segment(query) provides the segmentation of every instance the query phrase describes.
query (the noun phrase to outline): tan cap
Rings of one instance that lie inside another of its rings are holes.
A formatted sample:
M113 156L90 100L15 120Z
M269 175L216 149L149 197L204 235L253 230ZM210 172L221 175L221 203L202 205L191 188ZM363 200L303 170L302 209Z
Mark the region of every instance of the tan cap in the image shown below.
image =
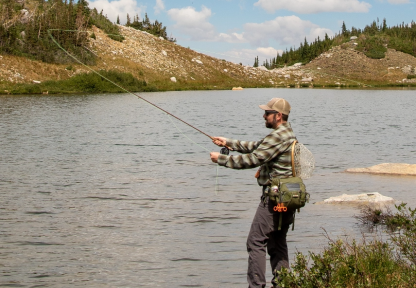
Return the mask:
M273 98L265 105L259 105L260 108L264 110L273 110L281 113L287 115L289 115L291 107L290 105L285 99L281 98Z

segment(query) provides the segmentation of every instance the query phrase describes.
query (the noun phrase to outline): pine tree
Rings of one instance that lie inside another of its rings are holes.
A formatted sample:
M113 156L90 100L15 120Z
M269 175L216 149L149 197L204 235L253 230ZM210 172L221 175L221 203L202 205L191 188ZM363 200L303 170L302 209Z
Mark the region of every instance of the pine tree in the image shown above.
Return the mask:
M127 19L126 26L131 26L131 20L129 15L127 12Z
M117 22L116 23L120 25L120 19L118 14L117 18Z

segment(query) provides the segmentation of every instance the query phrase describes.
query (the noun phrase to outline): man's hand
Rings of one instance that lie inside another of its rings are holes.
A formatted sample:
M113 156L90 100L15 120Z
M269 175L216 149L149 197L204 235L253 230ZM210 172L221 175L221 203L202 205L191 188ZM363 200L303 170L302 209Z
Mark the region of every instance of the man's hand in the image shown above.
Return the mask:
M212 140L213 143L218 146L223 147L226 145L226 138L222 137L213 137Z
M218 156L221 154L218 152L211 152L210 155L212 162L217 163L218 161Z
M224 137L213 137L212 140L213 143L218 146L222 147L226 147L230 150L234 150L232 149L225 144L227 144L226 142L226 138Z

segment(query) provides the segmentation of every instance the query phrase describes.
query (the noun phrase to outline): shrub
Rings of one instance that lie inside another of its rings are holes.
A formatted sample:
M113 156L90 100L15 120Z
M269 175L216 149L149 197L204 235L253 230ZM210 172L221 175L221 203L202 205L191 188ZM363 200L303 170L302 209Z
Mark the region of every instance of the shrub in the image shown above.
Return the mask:
M387 39L383 37L379 36L374 36L370 37L360 37L358 40L357 50L365 53L366 56L373 59L380 59L385 57L385 53L387 50L386 46L387 44Z
M362 243L338 240L334 241L329 238L329 245L321 254L309 253L309 258L302 253L297 253L291 271L285 268L277 274L276 280L281 287L323 288L334 287L415 287L416 273L416 209L407 208L405 203L395 207L399 211L395 214L374 208L369 209L363 208L359 217L363 224L377 225L384 224L399 230L390 234L390 241L384 242L376 239L368 243L364 237ZM309 259L313 262L309 265Z

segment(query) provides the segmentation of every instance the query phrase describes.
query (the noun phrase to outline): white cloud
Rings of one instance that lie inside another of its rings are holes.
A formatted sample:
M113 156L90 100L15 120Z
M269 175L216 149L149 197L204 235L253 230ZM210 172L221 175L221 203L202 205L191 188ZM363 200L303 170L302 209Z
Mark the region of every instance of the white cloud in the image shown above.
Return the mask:
M269 12L273 12L284 9L298 13L306 14L310 14L322 12L368 12L371 5L366 2L361 2L357 0L277 0L259 0L253 5L258 6ZM388 0L391 1L407 1L405 0Z
M155 13L156 14L158 14L165 9L165 6L163 0L156 0L156 6L154 7Z
M228 51L224 53L219 54L213 53L213 56L219 58L223 58L229 61L236 63L241 63L244 65L253 66L255 57L259 57L260 66L266 59L270 59L276 57L278 52L279 54L283 53L283 50L277 50L271 47L260 47L255 49L236 49Z
M391 4L403 4L410 3L410 1L408 0L389 0L387 1Z
M303 20L298 17L293 15L291 16L278 17L273 20L260 23L248 23L244 25L244 31L241 35L236 33L230 34L220 34L220 40L227 42L249 42L251 45L259 47L266 47L270 46L270 41L272 40L276 41L279 45L294 46L292 45L298 46L302 41L303 43L305 37L309 42L315 40L318 36L322 39L326 33L330 36L334 35L330 29L322 28L312 22Z
M145 9L145 6L138 6L136 0L117 0L113 1L107 0L89 0L89 8L96 8L99 13L102 9L105 16L106 15L112 22L116 22L118 15L122 24L126 23L126 17L128 13L132 20L136 14L140 16Z
M196 11L194 7L188 7L180 9L176 8L168 10L168 15L177 23L172 27L187 35L190 36L191 40L214 40L217 36L215 31L215 27L209 22L209 19L212 14L211 10L203 5L200 12Z
M259 55L270 58L276 57L277 53L281 54L284 51L282 50L278 50L272 47L260 47L255 50L258 52L258 56Z

